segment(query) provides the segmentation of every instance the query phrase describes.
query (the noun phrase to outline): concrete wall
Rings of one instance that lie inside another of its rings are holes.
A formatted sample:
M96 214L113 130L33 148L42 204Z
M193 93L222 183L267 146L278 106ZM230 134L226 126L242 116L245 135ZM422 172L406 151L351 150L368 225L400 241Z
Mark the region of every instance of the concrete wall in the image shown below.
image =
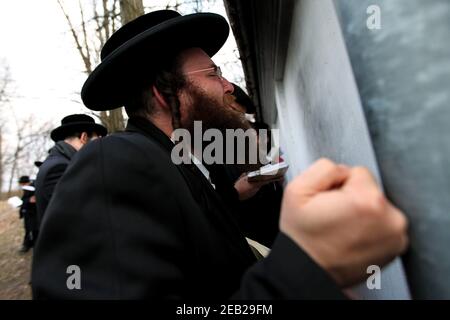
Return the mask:
M410 220L411 250L404 260L413 298L426 299L450 299L450 78L450 0L380 0L376 1L362 0L335 0L342 28L365 112L382 178L387 194L393 202L406 212ZM381 8L381 29L369 30L366 26L366 7L375 3Z
M329 0L303 0L296 2L293 17L287 51L284 56L284 73L280 80L273 82L276 100L277 112L266 112L265 121L275 124L281 129L282 148L290 165L289 178L291 178L304 170L315 160L321 157L327 157L336 161L352 165L365 165L379 178L379 174L357 87L333 2ZM382 271L382 290L368 290L365 284L355 289L358 295L363 298L406 299L410 297L400 259L396 261ZM264 107L270 108L270 104Z

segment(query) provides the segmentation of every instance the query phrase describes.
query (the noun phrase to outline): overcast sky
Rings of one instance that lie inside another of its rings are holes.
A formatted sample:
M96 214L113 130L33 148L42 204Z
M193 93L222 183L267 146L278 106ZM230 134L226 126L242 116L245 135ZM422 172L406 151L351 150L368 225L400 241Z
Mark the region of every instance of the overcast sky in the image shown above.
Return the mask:
M58 5L56 0L0 0L0 61L5 61L9 66L13 81L11 88L14 94L11 100L10 105L18 117L25 117L31 113L35 115L38 121L51 121L57 126L62 117L71 113L85 113L89 111L82 105L79 92L87 76L83 72L83 63L75 47L72 36L69 32L67 23ZM227 43L214 59L217 64L222 65L230 57L235 46L234 39L231 35ZM242 71L240 65L231 70L224 67L224 75L231 80L242 77ZM205 7L206 11L215 12L225 16L225 11L221 0L217 0L217 4L211 8ZM69 7L79 2L72 0L64 0L70 15L76 16L78 12L77 7ZM168 0L160 1L151 0L152 6L159 2L162 7L167 4ZM144 1L145 6L151 1ZM8 107L3 113L8 112Z

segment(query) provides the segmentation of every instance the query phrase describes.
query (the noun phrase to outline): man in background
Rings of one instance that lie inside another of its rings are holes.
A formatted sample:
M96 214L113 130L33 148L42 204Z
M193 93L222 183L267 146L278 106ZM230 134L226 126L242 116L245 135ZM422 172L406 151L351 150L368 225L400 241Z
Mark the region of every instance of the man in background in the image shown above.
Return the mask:
M24 238L22 246L20 250L21 254L27 252L32 248L33 248L38 235L38 227L39 227L37 214L36 210L36 206L35 189L32 182L28 176L21 176L18 182L23 192L22 199L21 197L22 202L19 213L20 219L24 219Z
M40 222L41 221L59 180L66 170L74 155L79 150L90 141L102 136L106 136L107 130L104 126L95 123L95 120L90 116L82 114L73 114L63 118L60 126L54 129L51 133L51 139L55 142L55 146L49 151L49 155L39 167L39 171L36 180L36 191L37 211Z

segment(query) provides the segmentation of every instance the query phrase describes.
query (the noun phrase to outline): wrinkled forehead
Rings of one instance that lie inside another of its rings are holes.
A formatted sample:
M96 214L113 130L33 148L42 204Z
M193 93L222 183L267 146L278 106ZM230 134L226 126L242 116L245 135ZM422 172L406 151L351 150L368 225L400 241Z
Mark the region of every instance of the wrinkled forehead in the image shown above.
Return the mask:
M211 67L215 65L211 58L210 58L206 52L199 48L190 48L182 51L178 56L178 60L183 71L197 70L198 69Z

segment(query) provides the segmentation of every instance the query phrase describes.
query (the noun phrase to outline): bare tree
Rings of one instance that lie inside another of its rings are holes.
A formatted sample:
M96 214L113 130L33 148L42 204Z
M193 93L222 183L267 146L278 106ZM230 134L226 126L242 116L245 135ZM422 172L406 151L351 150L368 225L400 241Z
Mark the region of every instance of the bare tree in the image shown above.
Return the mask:
M185 14L188 13L193 13L202 12L205 6L207 6L215 4L217 0L168 0L165 6L165 9L169 10L169 9L182 12Z
M144 14L144 10L143 1L141 0L120 0L121 16L122 25Z
M47 139L53 126L50 122L38 123L32 115L25 119L19 119L14 112L13 108L9 103L9 99L12 95L11 88L12 80L7 63L2 62L0 65L0 168L0 194L3 194L4 181L6 183L8 197L16 185L15 181L19 175L31 175L35 169L34 165L34 161L45 158L51 142Z
M9 66L4 62L2 62L0 66L1 70L0 71L0 106L4 104L8 99L7 89L11 81L10 74Z
M34 161L38 159L42 159L46 156L49 145L48 137L52 128L52 124L48 122L37 124L32 114L27 119L19 120L13 112L12 112L16 127L15 134L15 145L10 147L11 152L5 155L4 163L5 167L9 167L8 197L13 189L15 179L20 175L31 175L34 168Z
M89 11L86 7L86 2L78 1L78 6L80 25L77 29L72 18L67 11L62 0L57 1L66 19L78 52L83 62L86 75L93 71L94 66L100 62L100 55L101 49L110 36L121 24L118 4L119 0L101 0L101 4L98 0L91 0ZM94 113L100 120L103 125L108 128L109 133L123 130L125 122L122 108L109 111L102 111L98 114ZM122 7L122 2L129 2L121 0L120 7ZM134 10L127 10L131 14ZM88 10L90 13L89 18L87 14ZM127 8L126 4L123 5Z
M3 114L2 110L5 104L8 100L8 87L11 81L9 68L6 62L2 61L1 65L0 76L0 113ZM3 140L4 130L5 123L6 119L0 118L0 194L3 189L3 182L5 167L5 157Z

